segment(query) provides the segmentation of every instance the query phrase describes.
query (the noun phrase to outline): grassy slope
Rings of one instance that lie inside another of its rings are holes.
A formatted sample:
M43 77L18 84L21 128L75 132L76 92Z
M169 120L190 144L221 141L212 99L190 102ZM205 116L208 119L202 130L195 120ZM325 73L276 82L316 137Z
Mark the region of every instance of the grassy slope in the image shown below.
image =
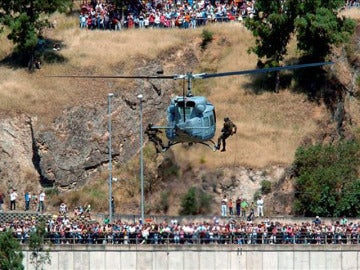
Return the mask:
M199 40L202 30L191 31L171 30L170 31L158 30L111 32L101 32L81 31L76 26L76 18L71 26L63 29L60 16L57 20L59 27L53 31L46 33L49 37L62 40L64 44L61 54L69 61L61 64L45 65L41 71L30 74L24 69L10 69L5 66L0 66L0 100L0 111L19 110L31 115L36 115L43 121L48 121L60 114L64 107L95 102L102 99L118 82L104 83L109 87L103 87L103 82L86 81L76 81L69 79L54 79L43 76L50 74L66 74L81 73L114 74L119 73L128 74L136 68L132 59L143 57L150 59L171 48L181 48L194 42L194 36ZM202 161L211 166L245 165L257 167L262 167L272 163L291 163L294 152L304 135L314 131L316 127L315 121L324 114L322 108L307 102L304 96L283 91L279 94L265 93L257 95L249 94L251 89L243 90L252 79L248 76L211 79L201 82L208 94L208 99L215 104L218 117L218 129L221 128L223 117L228 116L240 127L238 135L229 139L227 155L217 153L210 155L207 148L199 147L182 154L196 163ZM255 68L256 57L247 53L248 47L252 45L251 34L239 25L212 25L210 29L216 38L205 53L198 52L202 67L193 72L199 72L205 69L217 72Z

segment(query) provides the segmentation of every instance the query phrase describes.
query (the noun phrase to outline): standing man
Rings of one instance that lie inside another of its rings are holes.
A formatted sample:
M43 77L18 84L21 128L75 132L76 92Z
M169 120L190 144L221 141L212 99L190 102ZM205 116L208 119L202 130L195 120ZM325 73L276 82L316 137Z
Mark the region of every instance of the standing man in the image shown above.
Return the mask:
M232 216L233 216L234 212L233 211L233 201L231 197L228 202L229 215Z
M12 189L11 193L10 194L10 210L16 210L16 204L17 196L18 196L16 192L16 189Z
M39 199L38 212L39 212L43 213L45 210L45 205L44 200L45 202L45 196L46 196L44 191L42 189L40 190Z
M264 216L263 211L263 206L264 202L262 196L259 196L259 197L256 203L257 207L257 215L258 217L262 217Z
M0 212L2 212L3 211L2 206L2 205L4 202L4 196L2 192L0 192Z
M25 204L25 211L28 211L30 207L30 203L31 195L28 191L26 191L24 196Z
M216 149L220 149L221 144L221 142L223 146L221 152L227 151L226 150L226 139L234 134L236 134L237 130L237 126L227 117L225 118L224 119L224 123L223 127L221 131L222 133L218 139L218 142L216 146L215 147Z
M227 206L228 202L227 197L225 194L221 202L221 213L222 217L226 217L227 215Z
M239 197L237 197L236 202L236 214L239 218L240 216L240 212L241 214L240 208L241 210L241 198Z
M248 204L246 200L244 198L241 203L241 218L242 216L245 220L246 218L246 213L248 206Z

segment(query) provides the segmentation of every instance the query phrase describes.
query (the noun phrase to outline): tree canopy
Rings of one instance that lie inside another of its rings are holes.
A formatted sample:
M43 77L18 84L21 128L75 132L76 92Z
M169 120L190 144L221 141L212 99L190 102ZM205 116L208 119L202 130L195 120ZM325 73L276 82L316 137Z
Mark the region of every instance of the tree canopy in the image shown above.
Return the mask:
M306 148L301 146L297 151L295 157L295 170L297 174L296 185L295 203L294 207L296 214L303 214L306 216L332 216L339 217L344 215L351 217L359 216L360 212L360 181L358 171L360 164L360 144L354 140L347 142L341 142L335 145L317 145Z
M45 27L49 27L52 25L48 19L48 16L56 11L61 12L67 11L72 4L72 0L0 0L0 25L5 26L9 29L8 39L12 40L16 47L17 51L23 54L32 54L38 42L38 38Z
M5 231L7 232L1 232L0 235L0 269L5 270L20 270L24 269L24 265L23 267L22 262L24 256L19 242L14 236L12 232L9 230Z
M286 1L278 0L271 1L265 0L258 0L255 7L258 15L246 20L246 27L251 30L256 39L256 45L249 50L253 52L261 59L265 59L265 62L272 62L277 65L282 61L287 52L286 48L292 36L295 34L297 38L297 47L306 57L312 61L325 61L330 52L331 46L346 42L354 31L355 22L352 20L339 15L339 11L344 5L344 0L290 0Z
M50 252L50 249L45 247L45 238L47 233L46 230L46 224L44 220L41 220L36 226L30 233L29 242L29 249L32 251L30 257L30 263L33 264L34 268L37 269L43 269L44 264L51 264L51 260L49 250Z

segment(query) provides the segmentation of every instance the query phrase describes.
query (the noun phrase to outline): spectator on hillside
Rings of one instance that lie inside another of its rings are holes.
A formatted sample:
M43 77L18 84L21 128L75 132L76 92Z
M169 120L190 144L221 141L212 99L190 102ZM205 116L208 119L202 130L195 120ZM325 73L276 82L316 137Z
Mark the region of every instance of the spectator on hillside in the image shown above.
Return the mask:
M321 220L319 216L316 216L315 220L312 222L316 225L320 225L321 224Z
M340 225L348 225L348 221L346 217L344 216L343 215L340 221Z
M235 203L236 205L236 214L239 218L240 217L241 209L241 198L239 197L238 196Z
M221 201L221 215L222 217L226 217L227 215L227 208L228 200L226 195L224 195L223 199Z
M38 196L35 194L33 194L31 200L32 208L36 211L37 211L38 205Z
M31 194L27 191L26 191L24 196L25 204L25 211L28 211L30 208Z
M253 200L249 206L250 213L249 214L247 218L247 221L252 221L254 219L255 215L255 202L254 204Z
M68 211L67 206L64 202L62 202L59 207L59 214L62 215L66 215Z
M45 196L46 196L44 191L41 188L39 196L38 212L39 212L43 213L45 210Z
M257 207L257 215L258 217L262 217L264 216L263 211L263 206L264 202L262 196L259 196L259 197L256 203Z
M245 219L246 219L246 213L248 208L248 204L246 200L244 199L242 199L241 206L241 217Z
M10 210L13 211L11 210L16 210L16 203L18 195L16 192L16 189L12 189L10 195Z
M233 211L233 201L231 197L228 202L229 215L232 216L233 216L234 212Z
M2 205L4 204L4 200L5 198L2 192L0 192L0 212L4 211L3 210Z

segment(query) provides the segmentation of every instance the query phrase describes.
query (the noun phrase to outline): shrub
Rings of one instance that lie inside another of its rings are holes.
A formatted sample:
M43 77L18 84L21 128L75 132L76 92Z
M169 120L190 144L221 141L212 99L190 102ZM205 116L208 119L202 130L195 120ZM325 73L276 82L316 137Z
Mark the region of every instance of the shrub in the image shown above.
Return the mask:
M205 49L208 44L213 40L213 34L212 32L205 29L202 32L202 39L201 48L204 49Z
M261 190L262 194L267 194L271 192L271 182L268 180L263 180L261 183Z
M197 208L198 208L197 204L196 193L196 189L195 187L191 187L188 191L183 197L181 201L181 204L180 215L193 215L197 214Z
M211 204L212 196L208 194L202 190L198 189L195 187L191 187L188 191L183 197L181 201L181 208L179 214L182 215L188 215L205 214L209 212Z

